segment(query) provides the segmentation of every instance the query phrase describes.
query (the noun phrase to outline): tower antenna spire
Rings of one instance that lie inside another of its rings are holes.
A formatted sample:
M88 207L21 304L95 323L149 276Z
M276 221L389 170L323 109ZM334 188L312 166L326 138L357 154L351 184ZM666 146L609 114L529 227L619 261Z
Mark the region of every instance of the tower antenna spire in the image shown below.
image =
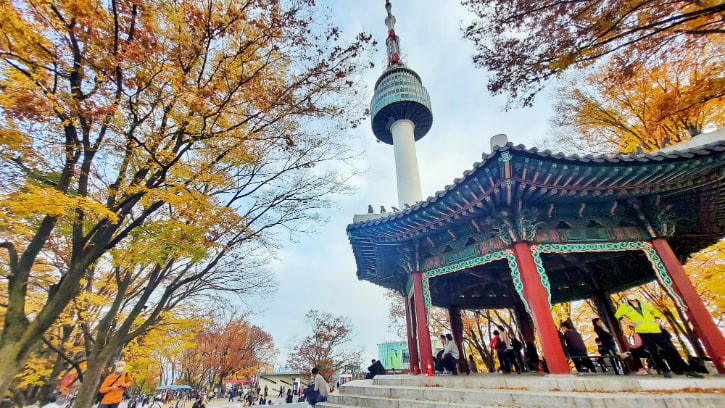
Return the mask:
M392 6L390 0L386 0L385 6L387 13L385 23L388 29L388 36L386 40L388 59L388 68L397 65L402 65L400 58L400 47L399 38L395 32L396 17L391 13Z
M399 39L395 32L396 19L391 12L392 6L390 0L386 0L385 7L387 11L385 22L388 29L388 35L386 40L388 61L388 66L376 82L374 95L371 101L372 127L373 132L379 141L393 145L395 158L399 208L419 202L423 200L415 146L415 142L426 135L431 128L433 120L430 97L417 73L401 61Z

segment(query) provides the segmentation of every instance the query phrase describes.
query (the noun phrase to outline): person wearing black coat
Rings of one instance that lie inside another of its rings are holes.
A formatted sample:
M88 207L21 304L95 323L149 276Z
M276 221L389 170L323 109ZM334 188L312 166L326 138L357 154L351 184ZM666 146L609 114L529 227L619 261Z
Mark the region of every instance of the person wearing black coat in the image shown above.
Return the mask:
M377 375L384 375L385 373L385 369L380 361L378 360L373 359L372 362L371 366L368 367L368 374L366 375L366 379L371 379L375 377Z
M594 328L595 333L600 340L603 350L605 350L606 354L612 355L616 355L616 345L613 336L605 329L603 321L599 318L593 318L592 321Z

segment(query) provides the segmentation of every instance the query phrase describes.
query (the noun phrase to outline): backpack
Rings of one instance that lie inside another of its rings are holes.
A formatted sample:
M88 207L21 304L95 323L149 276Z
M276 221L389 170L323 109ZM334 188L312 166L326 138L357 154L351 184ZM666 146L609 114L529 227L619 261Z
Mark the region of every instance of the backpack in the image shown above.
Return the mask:
M494 346L496 350L500 351L504 351L506 349L506 345L505 342L500 339L500 337L498 338L496 338L496 342Z
M512 348L517 351L520 351L523 347L522 343L519 340L515 338L514 337L511 341Z

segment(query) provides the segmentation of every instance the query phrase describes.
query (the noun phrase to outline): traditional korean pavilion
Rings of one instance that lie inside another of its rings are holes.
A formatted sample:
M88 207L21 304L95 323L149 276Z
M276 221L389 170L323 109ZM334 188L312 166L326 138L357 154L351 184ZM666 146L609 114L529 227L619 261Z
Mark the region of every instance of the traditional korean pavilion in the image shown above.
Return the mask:
M646 154L586 156L569 156L507 143L496 146L460 178L431 197L403 211L348 225L347 230L357 265L357 277L405 294L411 369L424 371L433 358L426 312L432 305L449 309L453 333L460 348L462 339L460 309L511 308L516 311L525 341L534 341L536 332L550 373L570 373L550 309L554 303L593 298L605 323L618 333L609 295L656 279L686 312L706 350L721 373L725 373L725 340L680 264L693 252L706 247L725 237L725 140L698 146L696 136L688 148Z

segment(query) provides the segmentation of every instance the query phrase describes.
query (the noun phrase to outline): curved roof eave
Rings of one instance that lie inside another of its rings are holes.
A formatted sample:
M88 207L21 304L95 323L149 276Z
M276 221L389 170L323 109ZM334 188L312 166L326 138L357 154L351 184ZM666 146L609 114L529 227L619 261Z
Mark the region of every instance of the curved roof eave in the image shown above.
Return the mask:
M656 152L640 154L590 155L581 156L577 155L567 155L546 150L540 151L535 148L527 149L523 144L515 145L510 142L503 146L496 146L490 154L483 153L481 161L474 163L472 169L464 171L463 176L455 179L452 184L448 185L425 200L399 212L373 220L354 223L347 226L348 233L369 227L388 223L414 216L430 206L441 200L484 168L504 152L508 151L514 154L538 159L544 162L558 162L562 164L596 167L606 167L626 163L639 164L684 161L700 156L706 156L725 152L725 142L721 141L688 149L668 152Z

